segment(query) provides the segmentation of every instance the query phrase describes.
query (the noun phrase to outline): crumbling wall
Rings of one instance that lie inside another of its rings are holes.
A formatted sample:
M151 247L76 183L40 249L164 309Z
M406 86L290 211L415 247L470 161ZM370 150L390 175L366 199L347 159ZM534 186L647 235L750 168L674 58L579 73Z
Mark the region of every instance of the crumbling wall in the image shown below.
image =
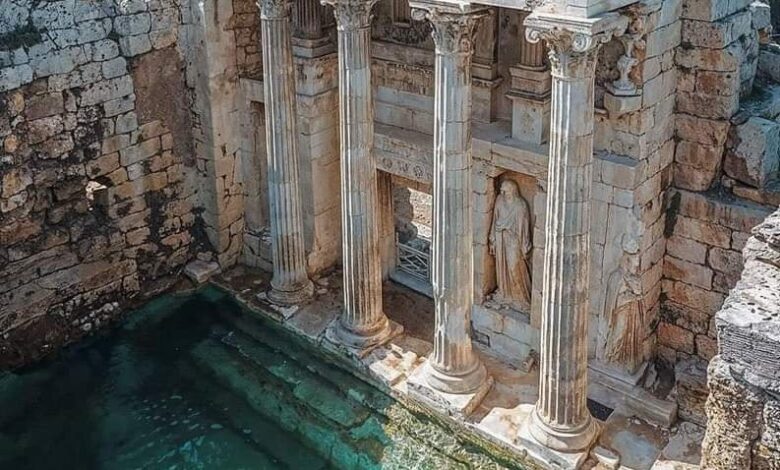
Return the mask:
M702 397L707 395L704 370L706 362L716 354L716 333L714 316L739 277L742 267L741 252L752 228L765 218L777 205L772 196L777 175L780 127L773 84L758 73L759 53L769 40L769 6L759 1L682 0L682 41L675 57L678 73L676 100L676 146L674 159L673 190L669 191L665 232L667 242L663 273L663 308L658 330L657 358L666 364L677 365L678 402L681 416L704 424Z
M716 327L718 335L718 354L709 364L708 375L709 397L706 404L708 423L702 447L702 469L722 470L741 469L780 469L780 400L777 395L780 390L780 357L777 353L780 348L780 210L771 216L754 230L754 236L747 241L744 251L744 270L741 278L716 317Z
M192 129L198 127L190 111L194 86L186 81L188 31L194 18L189 3L172 0L62 0L54 1L0 0L0 269L0 369L23 364L108 323L133 299L157 293L175 283L183 265L195 254L207 255L210 245L204 233L197 187L192 176L197 172Z

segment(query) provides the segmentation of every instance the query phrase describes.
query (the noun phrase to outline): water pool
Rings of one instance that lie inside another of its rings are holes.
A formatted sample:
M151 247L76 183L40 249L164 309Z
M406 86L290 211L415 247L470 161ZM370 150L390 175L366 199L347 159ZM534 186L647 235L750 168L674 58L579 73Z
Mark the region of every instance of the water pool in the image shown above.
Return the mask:
M507 465L466 442L432 420L402 406L388 396L324 360L309 345L293 337L270 322L255 317L218 290L210 287L190 296L163 296L130 315L120 327L63 352L59 357L26 370L0 375L0 469L240 469L503 468Z

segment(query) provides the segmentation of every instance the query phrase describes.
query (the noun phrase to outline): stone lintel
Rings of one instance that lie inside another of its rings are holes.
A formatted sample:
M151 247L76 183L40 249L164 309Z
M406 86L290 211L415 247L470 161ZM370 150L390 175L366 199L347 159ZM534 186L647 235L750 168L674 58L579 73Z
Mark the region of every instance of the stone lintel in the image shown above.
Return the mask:
M447 393L432 388L428 383L426 376L425 368L429 366L427 361L414 370L407 380L407 389L410 398L431 407L440 412L463 419L473 412L490 390L494 382L492 376L488 376L474 392L462 394Z

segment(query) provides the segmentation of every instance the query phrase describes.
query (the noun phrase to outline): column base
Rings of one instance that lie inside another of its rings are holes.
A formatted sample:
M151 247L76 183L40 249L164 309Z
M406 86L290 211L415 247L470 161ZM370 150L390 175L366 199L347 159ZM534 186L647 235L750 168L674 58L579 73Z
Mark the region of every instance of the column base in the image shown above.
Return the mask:
M589 450L585 450L576 452L556 450L540 442L531 432L536 413L534 408L526 419L517 425L518 430L513 444L518 448L523 449L531 460L549 465L554 463L554 468L561 470L575 470L580 469L588 458L589 454Z
M587 452L597 437L599 430L597 422L588 414L588 420L585 424L573 429L560 430L551 427L542 421L535 408L529 418L528 427L528 431L533 438L539 443L546 447L557 451L566 453Z
M344 326L338 317L328 327L325 334L326 340L332 345L360 359L364 358L374 349L386 343L403 332L403 326L386 318L382 327L373 332L366 334L362 334L354 331Z
M491 389L494 381L492 377L488 375L484 366L480 361L477 368L465 376L447 376L437 371L427 361L422 365L417 367L407 380L408 395L414 400L422 403L448 415L464 418L472 413ZM463 392L455 393L440 390L445 383L451 387L467 389Z
M303 303L311 299L314 293L314 286L311 280L307 280L306 284L302 287L298 289L290 291L280 290L273 287L267 293L267 297L270 302L280 306L291 306Z

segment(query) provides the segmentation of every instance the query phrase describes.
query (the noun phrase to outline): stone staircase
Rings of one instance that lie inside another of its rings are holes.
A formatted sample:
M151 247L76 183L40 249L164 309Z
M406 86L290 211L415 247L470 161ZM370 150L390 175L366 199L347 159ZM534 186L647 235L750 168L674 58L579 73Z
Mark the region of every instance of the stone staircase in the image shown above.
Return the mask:
M214 331L212 337L193 347L192 355L199 369L216 380L210 381L230 391L231 396L242 398L248 408L278 426L283 432L293 434L307 449L301 449L302 457L311 451L334 468L344 469L401 468L405 469L428 468L451 469L472 468L487 469L512 467L508 462L502 462L459 440L447 428L430 418L407 409L385 394L314 354L308 345L291 337L276 326L250 317L246 312L224 311L228 324L235 328L229 331ZM294 463L295 455L275 455L274 457L291 468L321 468L305 462ZM267 445L272 456L274 449L285 446Z

